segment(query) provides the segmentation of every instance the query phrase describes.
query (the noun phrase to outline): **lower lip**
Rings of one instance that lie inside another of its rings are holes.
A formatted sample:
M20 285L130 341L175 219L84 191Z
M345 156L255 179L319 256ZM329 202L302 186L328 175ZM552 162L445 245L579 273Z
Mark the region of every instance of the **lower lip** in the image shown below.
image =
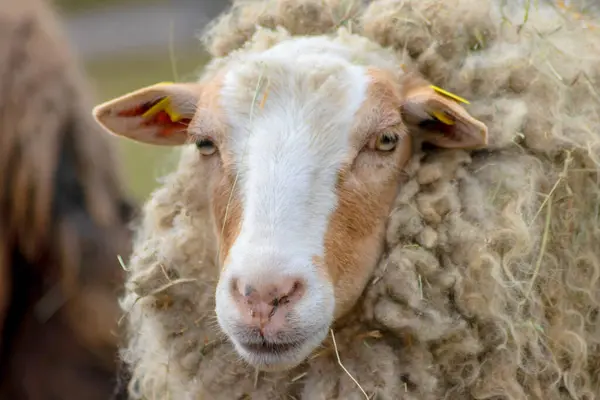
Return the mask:
M300 343L292 343L278 344L274 343L265 345L256 343L257 344L240 344L244 349L249 352L260 355L275 354L281 354L286 353L292 351L300 346Z

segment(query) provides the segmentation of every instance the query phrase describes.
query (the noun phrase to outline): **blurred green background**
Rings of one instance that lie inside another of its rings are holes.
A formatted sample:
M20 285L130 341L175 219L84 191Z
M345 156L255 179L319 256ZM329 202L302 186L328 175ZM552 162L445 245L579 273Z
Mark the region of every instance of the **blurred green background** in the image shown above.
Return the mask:
M98 103L141 87L163 81L181 81L192 78L199 73L208 59L196 35L206 22L227 6L228 1L214 0L54 0L66 27L67 33L83 66L93 90L94 101ZM176 158L173 149L140 144L129 140L116 138L124 182L131 195L141 202L157 186L157 179L173 168ZM191 9L198 14L189 15ZM176 29L179 35L172 34Z
M59 8L68 12L74 12L91 9L100 6L114 5L118 4L129 3L146 4L150 2L155 2L161 0L55 0L54 2Z

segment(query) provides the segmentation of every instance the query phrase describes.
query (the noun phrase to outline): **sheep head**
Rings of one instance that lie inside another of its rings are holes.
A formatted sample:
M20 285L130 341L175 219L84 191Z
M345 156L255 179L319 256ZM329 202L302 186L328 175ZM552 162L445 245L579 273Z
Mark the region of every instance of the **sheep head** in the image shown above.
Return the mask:
M349 311L359 298L382 252L385 223L401 181L401 170L411 155L415 138L445 148L473 148L487 145L487 127L469 115L461 105L432 89L428 82L413 74L354 62L353 50L326 37L288 39L264 51L250 53L241 61L227 64L211 78L192 83L165 83L146 87L97 106L93 112L97 121L109 132L141 142L162 145L195 145L201 162L207 165L206 187L198 188L198 196L209 195L219 247L221 271L216 291L216 311L219 324L244 360L265 371L290 368L305 360L325 338L333 321Z

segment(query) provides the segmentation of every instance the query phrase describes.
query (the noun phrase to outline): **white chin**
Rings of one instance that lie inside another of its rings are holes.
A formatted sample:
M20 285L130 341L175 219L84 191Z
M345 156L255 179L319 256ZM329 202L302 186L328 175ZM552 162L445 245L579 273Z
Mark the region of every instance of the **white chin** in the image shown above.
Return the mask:
M329 329L323 329L312 336L306 341L285 349L274 349L269 351L265 350L254 350L240 344L237 340L233 340L235 348L239 355L249 364L255 368L265 371L280 371L292 369L300 364L307 359L310 354L320 345L327 335Z

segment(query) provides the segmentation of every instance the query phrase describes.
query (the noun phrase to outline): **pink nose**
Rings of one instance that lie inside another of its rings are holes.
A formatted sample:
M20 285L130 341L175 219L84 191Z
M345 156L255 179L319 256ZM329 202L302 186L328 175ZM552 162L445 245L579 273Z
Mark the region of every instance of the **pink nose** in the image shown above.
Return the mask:
M279 278L271 279L258 283L246 281L243 279L234 279L232 283L232 296L242 315L243 322L250 327L258 327L263 334L275 334L286 326L286 315L292 310L294 306L303 296L305 292L305 286L301 280L296 278Z

